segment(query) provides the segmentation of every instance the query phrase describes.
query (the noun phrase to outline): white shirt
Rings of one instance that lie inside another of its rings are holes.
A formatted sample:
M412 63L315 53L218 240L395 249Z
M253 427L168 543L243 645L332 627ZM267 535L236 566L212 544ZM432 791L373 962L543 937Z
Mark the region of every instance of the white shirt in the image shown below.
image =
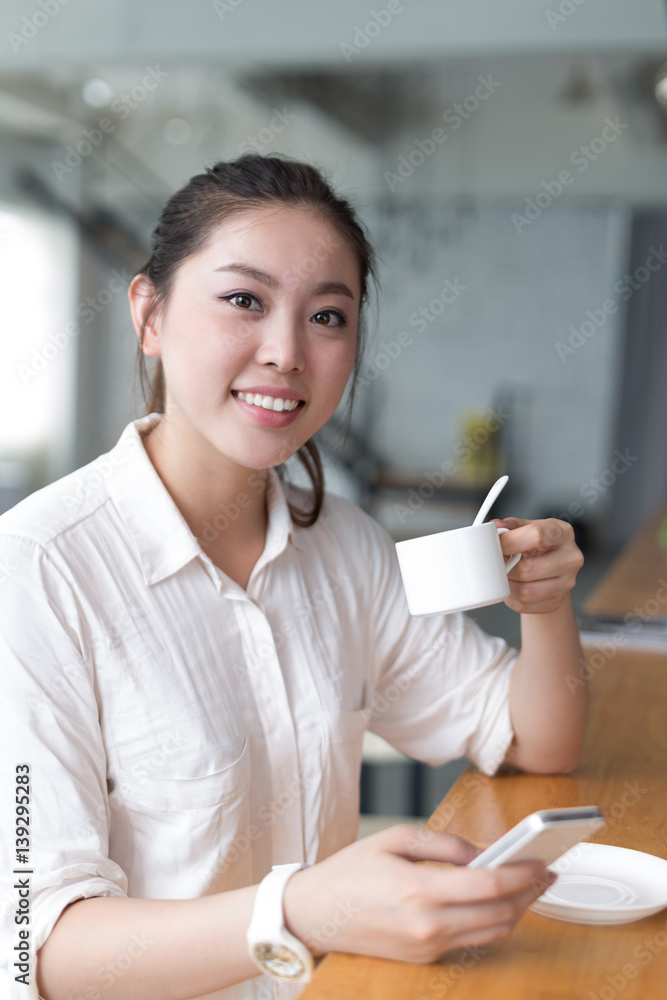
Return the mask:
M301 529L290 520L285 487L273 470L269 475L267 539L245 591L211 563L150 462L140 438L162 415L152 414L128 424L115 447L86 466L36 492L0 517L0 728L3 803L13 803L15 764L31 763L31 992L22 985L16 995L37 997L35 956L67 903L98 895L185 898L257 884L274 864L301 861L313 864L354 841L357 832L363 731L368 728L409 756L435 765L466 754L488 775L495 771L512 739L507 687L516 652L460 614L420 619L409 616L392 539L368 516L346 500L328 495L316 525ZM7 951L17 944L14 827L3 823L1 909ZM262 975L212 995L228 1000L296 996L300 986L279 987ZM226 508L208 529L234 531L234 507Z

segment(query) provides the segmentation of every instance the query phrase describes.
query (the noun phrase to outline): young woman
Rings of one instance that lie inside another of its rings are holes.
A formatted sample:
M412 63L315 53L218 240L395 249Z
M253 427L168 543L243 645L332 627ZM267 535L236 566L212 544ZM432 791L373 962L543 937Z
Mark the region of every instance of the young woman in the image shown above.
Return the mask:
M392 541L378 525L348 501L323 494L321 467L311 438L333 413L361 357L363 308L374 269L372 250L351 208L312 166L253 153L198 174L168 202L154 231L151 256L128 290L141 354L159 358L146 415L130 423L111 452L31 496L0 518L3 779L26 761L30 766L32 995L52 999L180 1000L192 997L291 997L300 993L312 961L331 949L426 963L455 947L503 938L545 886L542 864L524 862L488 871L465 868L478 851L456 837L403 824L355 843L362 736L368 727L404 752L434 765L465 753L488 775L506 761L532 772L568 771L576 765L584 732L585 694L565 684L581 653L569 594L582 561L570 526L560 521L505 520L504 552L524 554L511 576L509 606L523 615L520 655L460 614L417 620L408 614ZM313 481L310 492L286 485L280 466L296 453ZM14 831L7 827L5 872L13 869ZM417 866L420 858L452 862L456 867Z

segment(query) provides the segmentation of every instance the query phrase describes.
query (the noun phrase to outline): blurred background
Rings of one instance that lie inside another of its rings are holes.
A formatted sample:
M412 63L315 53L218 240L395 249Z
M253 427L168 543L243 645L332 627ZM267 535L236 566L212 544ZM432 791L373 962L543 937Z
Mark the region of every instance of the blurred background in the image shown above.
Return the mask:
M0 511L113 447L126 423L145 412L134 368L137 345L127 302L126 286L147 257L150 233L165 200L203 167L249 150L285 153L322 167L358 210L381 257L381 289L369 312L369 338L348 439L342 440L343 411L319 434L330 488L357 501L399 539L469 523L489 485L505 471L511 482L492 513L533 518L554 515L572 522L587 559L574 595L581 602L620 547L667 495L667 7L662 0L402 0L316 2L310 0L206 0L166 4L151 0L5 0L0 18ZM362 783L362 812L428 817L465 761L434 769L418 766L369 737ZM490 631L518 641L518 616L500 604L472 614Z

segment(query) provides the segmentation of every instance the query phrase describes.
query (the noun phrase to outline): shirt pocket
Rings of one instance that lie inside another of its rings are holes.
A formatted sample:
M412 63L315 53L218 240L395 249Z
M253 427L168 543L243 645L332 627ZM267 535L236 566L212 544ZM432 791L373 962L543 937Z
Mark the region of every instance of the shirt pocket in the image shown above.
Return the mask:
M323 773L327 776L321 815L319 859L327 856L354 841L358 829L361 765L362 761L363 736L372 712L371 707L352 711L326 710L322 712L321 718L324 731L323 754Z
M115 788L124 799L142 804L153 809L166 811L203 809L219 805L237 796L241 786L248 784L250 759L248 739L245 739L238 758L220 769L205 775L181 777L165 777L148 773L147 777L139 777L133 772L118 768Z
M250 748L246 738L240 755L233 762L211 773L189 777L149 777L141 779L131 772L120 769L116 772L115 793L110 800L112 808L110 843L118 856L114 858L128 874L128 894L154 898L162 896L163 872L170 871L170 898L185 898L201 895L212 881L216 879L216 892L252 884L251 851L239 852L234 846L250 825L249 797L251 774Z

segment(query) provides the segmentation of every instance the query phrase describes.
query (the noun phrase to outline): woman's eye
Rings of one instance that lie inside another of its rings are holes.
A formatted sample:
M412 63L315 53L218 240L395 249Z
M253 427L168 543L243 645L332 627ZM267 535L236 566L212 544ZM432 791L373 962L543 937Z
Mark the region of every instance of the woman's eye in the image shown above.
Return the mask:
M318 325L322 325L341 328L347 325L347 320L342 314L335 310L325 310L317 312L313 317L313 319Z
M248 293L233 293L230 295L220 297L227 301L231 302L236 307L243 310L256 311L252 308L254 303L256 308L261 308L260 304L256 297Z

